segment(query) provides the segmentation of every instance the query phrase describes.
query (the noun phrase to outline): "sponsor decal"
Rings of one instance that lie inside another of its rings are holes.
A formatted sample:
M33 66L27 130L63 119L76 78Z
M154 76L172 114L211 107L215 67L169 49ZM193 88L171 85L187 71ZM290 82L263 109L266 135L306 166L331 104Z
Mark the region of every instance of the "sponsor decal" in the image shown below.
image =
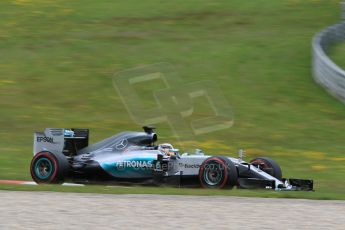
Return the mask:
M153 165L152 161L134 160L132 161L127 161L117 162L115 163L115 167L119 170L127 168L146 169L150 169L154 166Z
M185 164L184 167L187 168L200 168L200 164Z
M37 137L36 140L38 142L43 142L54 143L53 137Z
M188 168L200 168L201 165L199 164L193 164L183 163L179 163L179 167Z

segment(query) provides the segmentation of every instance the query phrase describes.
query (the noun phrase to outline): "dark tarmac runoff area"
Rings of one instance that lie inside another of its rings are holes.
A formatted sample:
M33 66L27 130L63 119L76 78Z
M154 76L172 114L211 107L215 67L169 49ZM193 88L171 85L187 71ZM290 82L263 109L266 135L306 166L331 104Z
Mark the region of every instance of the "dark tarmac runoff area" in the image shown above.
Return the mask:
M0 191L0 229L138 229L244 229L345 229L345 201L333 201L294 199L252 198L216 196L184 196L162 195L115 195L93 194L45 192Z

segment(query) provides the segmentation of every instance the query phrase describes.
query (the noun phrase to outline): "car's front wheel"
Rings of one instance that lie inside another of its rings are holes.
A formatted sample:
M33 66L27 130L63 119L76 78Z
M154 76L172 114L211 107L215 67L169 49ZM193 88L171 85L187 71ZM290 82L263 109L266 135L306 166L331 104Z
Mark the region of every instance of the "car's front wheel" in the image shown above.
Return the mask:
M236 167L232 161L225 157L217 156L213 157L210 157L205 160L200 167L199 172L199 180L202 187L207 188L231 188L237 184L238 175Z
M62 183L69 170L69 164L66 158L62 154L58 154L46 151L42 151L44 152L37 153L32 160L30 168L31 175L34 181L39 184L50 183Z
M278 163L273 160L273 159L266 157L259 157L250 161L250 162L253 166L257 167L266 172L272 176L280 180L282 179L282 171Z

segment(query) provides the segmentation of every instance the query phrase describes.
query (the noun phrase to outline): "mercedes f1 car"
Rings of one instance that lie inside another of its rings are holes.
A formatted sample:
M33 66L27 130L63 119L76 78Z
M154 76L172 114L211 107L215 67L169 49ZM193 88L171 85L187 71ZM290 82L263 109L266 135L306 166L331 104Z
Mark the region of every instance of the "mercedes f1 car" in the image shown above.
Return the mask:
M198 186L206 188L231 188L235 186L239 188L259 188L281 190L313 190L313 181L304 179L288 179L282 178L282 172L280 166L272 159L265 157L259 157L247 162L240 157L216 156L204 154L201 150L197 150L195 154L180 154L178 150L173 148L171 144L164 144L156 145L157 137L153 127L144 127L144 132L123 132L89 146L89 129L70 129L48 128L43 132L34 132L34 156L31 162L30 170L33 180L38 183L61 183L65 181L72 181L76 183L129 183L152 184L158 185L163 184L171 184L179 186Z

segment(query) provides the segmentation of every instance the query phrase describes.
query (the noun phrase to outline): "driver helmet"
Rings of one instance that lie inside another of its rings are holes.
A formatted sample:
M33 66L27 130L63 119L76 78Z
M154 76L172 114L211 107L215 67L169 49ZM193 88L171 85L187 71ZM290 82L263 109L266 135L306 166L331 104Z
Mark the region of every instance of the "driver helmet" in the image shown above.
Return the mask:
M167 155L170 156L175 154L172 150L174 149L172 145L168 143L162 143L164 144L159 144L158 146L158 150Z

